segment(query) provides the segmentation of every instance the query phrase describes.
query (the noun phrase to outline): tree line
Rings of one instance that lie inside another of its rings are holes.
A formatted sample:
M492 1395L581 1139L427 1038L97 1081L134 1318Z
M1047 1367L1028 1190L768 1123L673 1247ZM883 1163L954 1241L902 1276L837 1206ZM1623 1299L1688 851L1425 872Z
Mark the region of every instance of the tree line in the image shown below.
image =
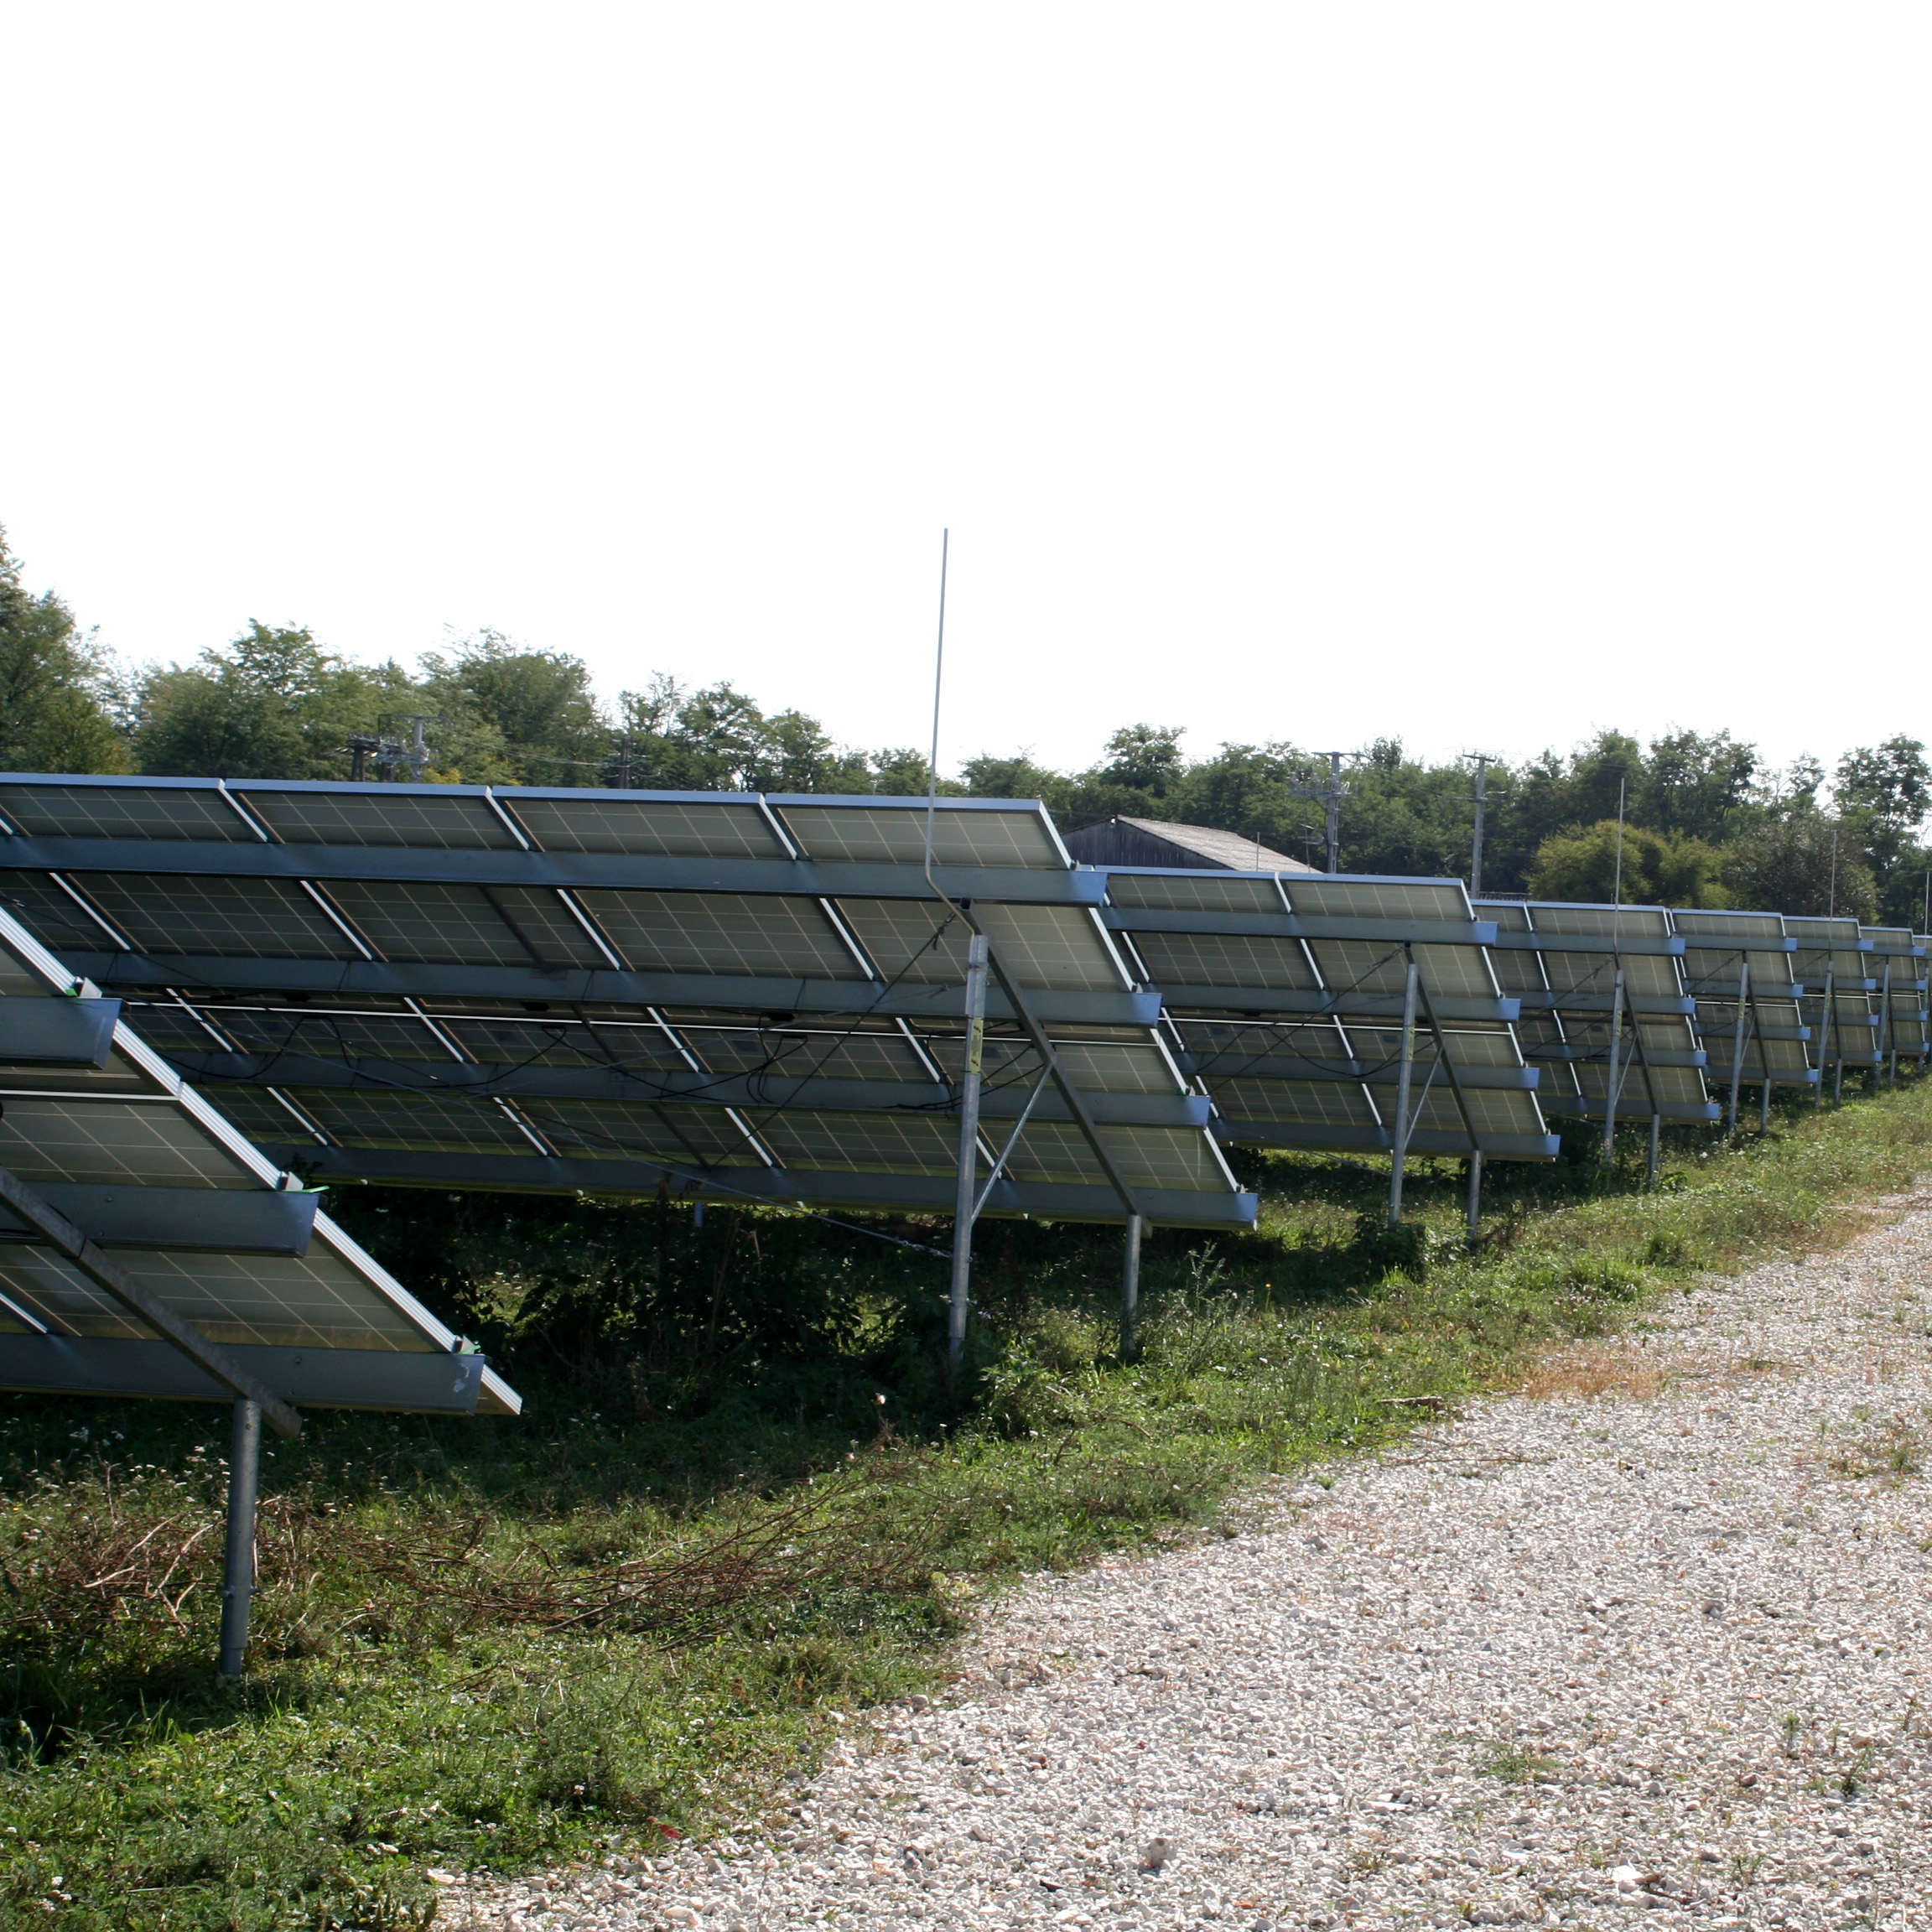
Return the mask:
M420 782L917 795L927 786L926 755L914 747L859 750L839 745L819 720L793 709L769 713L726 680L694 688L659 674L608 704L595 694L584 660L484 631L404 663L359 664L319 644L309 629L252 623L192 662L130 670L112 659L53 592L31 593L0 532L0 769L307 779L362 776ZM1607 730L1571 751L1487 764L1483 881L1488 890L1579 900L1763 907L1794 913L1836 912L1924 930L1932 857L1921 837L1932 802L1932 772L1923 743L1902 733L1846 753L1831 771L1809 756L1777 770L1728 732L1675 731L1648 741ZM1041 798L1064 830L1117 814L1213 825L1319 864L1326 756L1284 740L1220 745L1210 756L1188 757L1181 727L1124 724L1087 770L1056 771L1021 752L976 756L940 783L945 794ZM1340 863L1347 871L1470 876L1475 767L1469 759L1430 764L1383 737L1347 756Z

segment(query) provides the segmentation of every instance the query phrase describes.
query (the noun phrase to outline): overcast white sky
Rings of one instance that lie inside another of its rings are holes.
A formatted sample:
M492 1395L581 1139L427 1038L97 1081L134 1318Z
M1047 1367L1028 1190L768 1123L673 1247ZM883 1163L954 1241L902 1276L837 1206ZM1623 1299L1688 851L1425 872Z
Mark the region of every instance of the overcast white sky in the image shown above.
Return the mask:
M1350 747L1390 734L1433 753L1567 745L1597 726L1731 728L1778 758L1924 732L1932 345L1928 257L1932 15L1923 5L1624 4L17 4L8 8L0 149L9 290L0 315L0 514L29 574L134 657L188 657L252 618L304 623L351 656L408 655L481 625L584 656L611 693L660 668L816 712L848 743L924 743L939 528L954 532L947 759L1027 745L1049 763L1086 763L1119 722L1183 723L1197 754L1226 738Z

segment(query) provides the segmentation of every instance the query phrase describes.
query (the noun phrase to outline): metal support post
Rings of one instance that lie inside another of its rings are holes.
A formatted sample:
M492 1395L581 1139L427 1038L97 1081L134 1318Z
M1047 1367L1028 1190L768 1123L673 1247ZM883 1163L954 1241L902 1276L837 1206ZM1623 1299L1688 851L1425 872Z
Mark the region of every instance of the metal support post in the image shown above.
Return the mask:
M1892 969L1891 962L1887 959L1882 980L1880 1026L1877 1047L1881 1066L1890 1049L1891 1031L1890 984ZM1892 1055L1892 1084L1896 1083L1896 1053ZM1874 1085L1880 1077L1875 1071Z
M960 1113L956 1206L949 1296L948 1362L956 1370L963 1361L969 1304L972 1233L977 1187L979 1124L989 945L984 934L974 933L968 945L964 1007L966 1024L959 1100Z
M1472 1244L1478 1238L1481 1213L1481 1199L1484 1156L1480 1148L1472 1150L1467 1161L1467 1238Z
M1620 968L1614 974L1609 1039L1602 1157L1603 1164L1609 1165L1614 1158L1614 1141L1619 1083L1624 976Z
M1768 1041L1764 1032L1763 1013L1753 993L1750 1002L1753 1028L1759 1058L1761 1072L1760 1105L1760 1133L1768 1133L1770 1106L1773 1085L1771 1060Z
M219 1658L220 1675L230 1678L241 1676L248 1638L255 1581L255 1537L262 1430L261 1405L246 1398L234 1402L226 1516L226 1555Z
M1817 1047L1819 1079L1817 1086L1815 1104L1822 1107L1824 1096L1824 1072L1831 1041L1835 1010L1834 968L1827 954L1827 967L1824 984L1824 995L1820 1015L1820 1036Z
M1126 1218L1120 1331L1120 1357L1126 1363L1138 1358L1137 1322L1142 1240L1146 1221L1140 1214L1131 1214Z
M1659 1165L1661 1116L1654 1112L1650 1116L1647 1164L1647 1182L1654 1185Z
M1727 1138L1734 1136L1737 1130L1748 988L1748 958L1741 955L1737 986L1726 1132Z
M1388 1211L1388 1225L1394 1227L1400 1223L1405 1156L1410 1130L1409 1115L1413 1072L1419 980L1418 968L1412 959L1406 967L1394 1135L1392 1139L1392 1166Z

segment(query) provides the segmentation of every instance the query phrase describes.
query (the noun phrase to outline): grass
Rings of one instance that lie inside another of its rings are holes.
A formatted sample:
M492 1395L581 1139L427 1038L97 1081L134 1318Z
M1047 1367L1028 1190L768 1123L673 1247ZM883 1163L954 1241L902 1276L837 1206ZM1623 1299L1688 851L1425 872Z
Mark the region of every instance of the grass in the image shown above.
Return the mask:
M748 1341L700 1370L677 1365L641 1315L629 1345L584 1342L584 1301L555 1295L512 1341L530 1411L517 1422L317 1415L301 1441L265 1452L261 1594L248 1680L228 1687L212 1678L223 1415L217 1410L0 1398L0 1924L259 1931L425 1924L437 1868L510 1871L657 1842L763 1803L811 1764L833 1715L934 1687L966 1607L1002 1580L1209 1524L1244 1480L1396 1442L1420 1417L1566 1356L1590 1381L1591 1347L1672 1287L1771 1253L1828 1245L1871 1223L1857 1204L1915 1178L1932 1144L1932 1085L1780 1116L1772 1135L1726 1152L1685 1138L1654 1191L1584 1159L1495 1174L1493 1217L1473 1253L1460 1239L1460 1176L1448 1163L1413 1179L1414 1223L1391 1239L1375 1220L1386 1168L1285 1156L1254 1163L1265 1213L1251 1236L1155 1235L1148 1249L1142 1358L1117 1358L1111 1301L1119 1235L1073 1228L989 1231L974 1376L955 1408L938 1392L937 1267L821 1296L812 1333ZM443 1242L428 1200L371 1192L344 1202L345 1218L407 1270L411 1243ZM747 1215L704 1234L725 1256L778 1253L780 1224ZM705 1275L707 1347L728 1331L723 1261ZM815 1254L855 1239L805 1223ZM501 1268L472 1293L508 1294Z

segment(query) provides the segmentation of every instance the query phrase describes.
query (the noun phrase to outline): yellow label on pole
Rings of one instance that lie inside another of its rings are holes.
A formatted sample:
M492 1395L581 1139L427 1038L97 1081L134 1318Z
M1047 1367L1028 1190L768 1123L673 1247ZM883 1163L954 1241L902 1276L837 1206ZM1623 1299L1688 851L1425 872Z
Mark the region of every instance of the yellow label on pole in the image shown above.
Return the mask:
M983 1064L984 1021L975 1019L969 1023L967 1041L966 1071L968 1074L976 1076L981 1074Z

